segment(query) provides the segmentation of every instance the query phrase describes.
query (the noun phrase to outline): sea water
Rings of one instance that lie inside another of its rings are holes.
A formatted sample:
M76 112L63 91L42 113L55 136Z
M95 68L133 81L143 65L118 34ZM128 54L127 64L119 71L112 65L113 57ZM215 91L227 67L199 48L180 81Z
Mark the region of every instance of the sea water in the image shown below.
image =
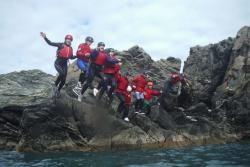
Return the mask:
M178 166L184 167L187 166L194 167L198 166L217 167L227 166L250 167L250 141L248 142L236 143L221 145L211 145L194 147L190 147L174 149L166 149L144 150L105 152L92 153L72 152L50 153L18 153L14 151L0 151L0 166L3 167L7 166L20 167L51 167L75 167L79 166L98 167L115 167L119 166L136 167L155 167Z

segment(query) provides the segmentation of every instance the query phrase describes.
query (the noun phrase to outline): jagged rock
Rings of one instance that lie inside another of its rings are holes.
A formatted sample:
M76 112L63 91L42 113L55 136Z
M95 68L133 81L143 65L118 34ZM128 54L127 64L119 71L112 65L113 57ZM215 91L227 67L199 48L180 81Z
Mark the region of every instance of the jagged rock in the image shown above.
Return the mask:
M232 50L230 54L230 58L227 69L224 79L223 83L218 87L213 97L213 103L215 107L226 111L227 117L231 123L235 125L238 132L242 133L243 131L245 136L250 136L250 124L249 120L250 116L250 97L249 93L250 89L250 73L249 69L250 65L250 27L244 26L246 27L241 28L236 37Z
M109 106L104 99L98 101L92 94L92 89L86 92L87 97L79 104L71 90L78 80L79 72L74 63L70 65L67 83L63 89L61 97L57 99L51 98L51 87L54 77L37 70L23 71L0 75L0 149L15 149L21 151L59 151L74 150L87 151L128 149L151 147L157 148L168 147L178 147L188 145L195 145L211 143L222 143L236 140L248 133L249 128L249 89L248 78L236 77L236 81L230 80L228 85L233 87L235 82L240 83L232 92L228 92L222 82L227 80L230 72L237 67L239 76L244 76L246 71L241 62L241 57L246 57L249 52L247 43L243 39L248 33L248 28L244 28L236 39L229 38L217 44L201 47L195 47L191 49L190 56L185 64L184 71L193 84L195 104L187 109L179 108L177 98L170 98L163 94L161 105L152 107L152 111L149 116L143 116L130 113L130 123L125 122L116 116L117 99ZM158 88L162 87L163 83L171 72L178 72L180 68L180 60L171 57L165 60L153 61L147 53L141 47L135 46L127 51L117 52L118 56L123 60L122 72L129 70L133 74L145 72L158 82ZM211 99L216 89L216 94L213 100ZM203 82L207 80L213 80L210 82ZM211 106L211 100L215 102ZM239 52L242 56L238 58ZM222 98L223 102L218 103ZM95 80L94 86L97 84Z
M198 46L190 48L190 54L186 61L185 60L184 71L185 75L192 81L192 86L194 99L195 103L200 102L204 102L210 105L211 103L211 98L218 85L222 83L227 67L230 58L230 54L233 46L234 40L233 38L229 38L226 40L224 40L216 44L212 44L202 47Z
M197 47L191 48L189 57L185 63L184 72L193 83L193 98L196 100L192 103L204 102L212 108L211 116L216 120L224 122L224 124L229 124L237 133L247 137L250 137L249 120L250 113L249 100L250 96L249 95L250 65L249 60L250 54L250 27L245 26L239 30L235 38L229 38L216 44L211 44L204 47Z

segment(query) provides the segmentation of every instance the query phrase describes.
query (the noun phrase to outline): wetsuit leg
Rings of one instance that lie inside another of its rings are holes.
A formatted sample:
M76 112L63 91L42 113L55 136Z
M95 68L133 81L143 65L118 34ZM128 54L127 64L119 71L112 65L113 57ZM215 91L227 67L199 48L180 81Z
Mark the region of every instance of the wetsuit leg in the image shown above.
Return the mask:
M113 75L111 75L110 82L111 87L108 92L108 96L112 102L113 99L113 93L116 87L116 81Z
M129 105L125 105L127 104L123 105L123 114L122 119L126 118L127 116L128 118L129 110Z
M101 80L98 86L99 87L100 85L100 90L99 97L97 98L101 99L104 93L107 89L108 83L108 76L106 75L104 75L103 80Z
M140 92L135 92L136 99L135 104L135 110L137 111L139 109L140 101Z
M151 104L149 102L148 105L147 103L145 107L146 113L146 115L150 115L151 111Z
M60 91L60 90L64 85L66 80L67 72L67 60L59 58L57 58L54 65L58 73L59 73L57 78L55 82L55 85L58 86L58 90Z
M93 64L91 64L89 68L87 79L87 82L83 85L82 89L81 94L85 94L84 93L87 89L92 83L94 79L96 71L95 65Z
M82 85L83 84L85 80L86 71L82 71L80 74L79 79L79 83L80 81Z
M120 102L118 107L117 110L118 113L121 113L123 109L124 103L125 105L125 100L122 94L118 93L116 93L116 95Z

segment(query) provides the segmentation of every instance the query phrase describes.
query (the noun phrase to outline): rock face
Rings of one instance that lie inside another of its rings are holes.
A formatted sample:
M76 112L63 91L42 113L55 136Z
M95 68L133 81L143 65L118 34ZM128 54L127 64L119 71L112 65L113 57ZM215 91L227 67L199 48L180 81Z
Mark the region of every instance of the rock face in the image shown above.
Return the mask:
M235 131L245 137L249 137L250 128L249 123L250 119L249 96L250 84L249 86L250 72L250 27L244 26L246 27L241 28L234 39L230 38L219 43L202 47L195 47L195 52L191 47L190 55L185 64L184 73L188 75L193 82L194 99L195 97L196 101L204 101L211 107L220 112L219 112L230 125L234 127ZM203 63L196 63L201 62Z
M38 70L23 71L0 75L0 148L21 151L73 151L77 150L84 151L113 150L144 148L152 148L175 147L213 143L223 143L240 139L249 135L249 90L248 61L250 45L249 41L250 27L243 27L235 39L231 38L212 45L191 48L190 55L185 63L184 72L193 83L193 101L190 108L185 109L178 107L177 97L173 97L170 104L170 97L163 95L161 99L161 105L152 106L152 111L148 117L135 114L132 108L130 114L130 123L123 122L115 111L117 107L117 98L111 105L107 104L105 99L97 100L92 94L92 90L86 91L87 97L81 103L77 101L72 91L78 79L79 73L74 63L70 67L67 83L62 92L62 96L56 99L51 97L51 87L54 77ZM158 82L157 88L162 87L164 81L171 72L179 72L181 60L172 57L165 60L153 61L149 55L139 46L135 46L126 51L116 52L123 61L122 73L128 70L133 74L145 72L154 80Z
M201 101L206 103L210 105L210 101L214 91L216 90L217 86L221 84L224 78L230 58L230 54L234 43L234 39L229 38L226 40L224 40L216 44L211 44L204 47L197 46L190 49L190 55L185 63L184 68L184 72L193 83L192 88L193 88L194 102L196 103Z
M217 89L213 97L213 103L215 107L226 111L227 118L229 119L231 124L235 125L238 132L244 134L242 135L249 138L250 130L250 93L249 95L250 87L250 31L250 27L244 27L237 33L230 57L230 58L226 73L223 82Z

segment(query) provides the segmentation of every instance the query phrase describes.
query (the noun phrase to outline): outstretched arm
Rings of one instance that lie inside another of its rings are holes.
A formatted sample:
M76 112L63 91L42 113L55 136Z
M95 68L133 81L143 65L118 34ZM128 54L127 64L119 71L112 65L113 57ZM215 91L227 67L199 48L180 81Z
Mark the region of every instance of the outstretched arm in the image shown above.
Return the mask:
M106 56L106 61L109 63L115 65L113 64L118 64L119 63L118 59L113 58L110 56Z
M152 90L152 95L155 96L160 96L161 92L157 90Z
M47 43L48 44L52 46L59 47L63 46L62 45L62 43L58 43L52 42L47 38L45 33L41 32L40 34L44 39Z

